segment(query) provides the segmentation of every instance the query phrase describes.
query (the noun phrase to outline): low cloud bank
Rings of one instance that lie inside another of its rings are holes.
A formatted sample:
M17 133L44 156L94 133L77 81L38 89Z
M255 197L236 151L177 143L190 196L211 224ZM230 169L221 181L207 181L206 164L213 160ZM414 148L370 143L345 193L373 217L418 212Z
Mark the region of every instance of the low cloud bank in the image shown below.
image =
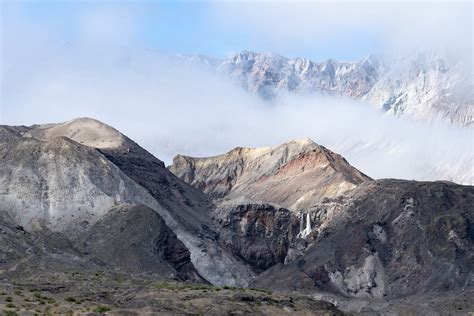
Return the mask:
M293 95L283 95L272 103L264 102L256 96L248 94L228 79L188 65L182 65L171 57L144 50L127 48L121 41L103 42L97 38L65 43L54 37L59 35L48 25L44 30L35 25L23 25L11 16L3 20L2 49L0 124L23 125L66 121L78 117L94 117L117 128L169 164L177 153L194 156L207 156L221 154L237 146L270 146L293 139L307 137L341 154L362 171L375 178L387 177L426 180L442 179L465 183L474 183L472 129L460 128L439 124L429 124L396 119L385 115L369 104L334 97ZM81 39L89 33L81 32Z
M168 164L177 153L194 156L205 156L221 154L237 146L269 146L293 139L307 137L341 154L362 171L375 178L442 179L468 183L473 183L472 166L472 130L437 124L429 124L398 119L385 115L369 104L334 97L286 95L280 97L273 103L264 102L256 96L248 94L227 79L192 67L179 65L169 58L152 52L132 51L117 56L107 55L107 61L76 55L74 49L66 48L61 54L63 61L45 59L43 63L31 64L27 72L17 73L10 85L18 87L19 93L8 93L3 110L2 124L26 124L60 122L83 116L95 117L121 130Z

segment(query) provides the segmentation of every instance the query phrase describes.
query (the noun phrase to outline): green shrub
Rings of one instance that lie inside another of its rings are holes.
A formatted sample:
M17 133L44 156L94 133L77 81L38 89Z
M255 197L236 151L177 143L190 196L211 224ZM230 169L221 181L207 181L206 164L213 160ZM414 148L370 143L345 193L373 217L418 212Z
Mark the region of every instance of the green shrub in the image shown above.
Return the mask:
M106 306L99 306L95 308L94 311L98 313L103 313L111 310L112 309Z

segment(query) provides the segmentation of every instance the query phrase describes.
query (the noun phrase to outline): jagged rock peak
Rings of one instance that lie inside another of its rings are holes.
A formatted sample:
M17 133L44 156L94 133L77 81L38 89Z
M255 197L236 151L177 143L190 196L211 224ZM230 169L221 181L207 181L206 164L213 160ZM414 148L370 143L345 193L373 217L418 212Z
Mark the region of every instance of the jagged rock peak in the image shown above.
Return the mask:
M258 58L265 59L265 58L270 59L278 59L276 58L286 59L286 58L280 55L274 53L268 52L256 52L248 50L244 50L235 54L230 58L233 60L246 60Z
M304 58L290 58L271 53L244 50L228 58L222 59L215 59L199 57L185 57L197 64L205 64L210 70L226 76L250 93L258 95L266 100L276 99L280 93L294 93L331 95L347 97L352 99L366 101L391 114L410 117L419 120L435 121L440 120L466 126L473 125L472 96L472 68L462 60L454 60L444 53L438 52L417 52L411 55L395 59L385 55L370 55L357 61L339 61L331 59L323 61L315 61Z

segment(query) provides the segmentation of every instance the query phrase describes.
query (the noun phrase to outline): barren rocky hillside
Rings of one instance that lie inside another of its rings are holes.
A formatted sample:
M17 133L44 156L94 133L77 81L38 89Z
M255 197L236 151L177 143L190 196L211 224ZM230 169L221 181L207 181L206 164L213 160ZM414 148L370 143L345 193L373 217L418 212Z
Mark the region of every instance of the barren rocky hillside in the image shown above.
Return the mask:
M452 297L453 303L461 309L471 306L474 302L466 298L473 289L474 281L473 250L474 188L447 182L419 182L403 180L372 180L351 166L341 157L309 140L291 142L272 148L237 148L224 155L207 158L176 157L170 169L184 180L213 196L217 205L214 217L220 226L221 236L230 249L254 268L259 274L253 281L251 286L286 292L297 292L322 298L321 293L329 293L326 298L345 306L346 310L360 310L362 305L368 311L378 309L386 312L399 309L419 313L436 313L446 296ZM418 299L436 307L413 307L410 302ZM401 307L399 300L407 301ZM381 302L386 302L385 308L380 306Z
M83 118L60 124L0 127L0 284L9 300L1 303L9 311L68 311L76 301L82 312L112 309L118 314L128 312L216 312L215 304L227 311L237 307L250 313L299 314L341 313L331 304L318 301L323 299L348 312L391 313L453 314L472 308L474 231L474 188L447 182L421 182L389 179L373 180L350 165L343 157L307 139L292 141L274 147L256 148L237 148L223 155L208 158L176 157L169 169L158 159L112 127L92 119ZM34 299L24 294L26 290L39 291ZM265 291L245 290L241 287L256 287ZM114 284L113 294L107 287Z
M25 127L2 127L3 142L0 146L0 158L2 162L0 169L0 199L2 207L14 219L15 223L30 230L45 226L54 231L76 235L93 225L111 211L114 206L122 204L145 205L157 212L190 252L191 261L201 276L217 284L246 285L253 275L251 269L220 245L210 217L212 203L207 196L180 180L165 168L163 163L132 141L113 128L93 119L81 118L64 123Z

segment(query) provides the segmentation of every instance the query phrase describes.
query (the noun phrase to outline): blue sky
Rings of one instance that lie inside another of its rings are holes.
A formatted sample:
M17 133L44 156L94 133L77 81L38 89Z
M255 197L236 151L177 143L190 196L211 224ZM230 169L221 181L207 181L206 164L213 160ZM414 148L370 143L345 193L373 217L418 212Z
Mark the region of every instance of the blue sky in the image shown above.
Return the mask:
M369 32L354 33L350 32L342 32L324 40L324 43L314 43L309 38L305 41L301 41L299 45L293 45L284 48L273 44L267 37L239 25L233 25L225 27L218 25L214 18L214 9L212 4L204 2L167 2L156 4L156 11L141 26L141 34L148 45L167 52L199 53L217 56L225 56L245 49L257 51L270 51L293 57L299 56L317 59L335 58L340 59L357 59L377 50L377 41L374 35ZM226 10L221 13L232 18L232 12Z
M118 24L122 14L133 18L133 33L126 42L127 45L170 53L198 53L218 57L224 57L245 49L257 51L269 51L292 57L305 57L317 60L330 58L346 60L354 60L380 50L379 36L365 26L327 31L327 36L314 36L310 33L305 37L287 44L287 37L271 36L255 27L254 22L247 23L245 14L238 17L233 7L214 2L192 1L154 1L120 2L54 1L36 1L18 2L6 1L3 5L3 15L18 14L30 24L39 28L46 26L54 30L59 42L69 43L77 41L77 21L81 14L94 11L107 12L118 15ZM6 25L7 31L14 31L14 27ZM248 10L253 10L252 4L247 4ZM120 36L121 29L117 29L115 35ZM275 21L275 23L287 23L284 21Z

